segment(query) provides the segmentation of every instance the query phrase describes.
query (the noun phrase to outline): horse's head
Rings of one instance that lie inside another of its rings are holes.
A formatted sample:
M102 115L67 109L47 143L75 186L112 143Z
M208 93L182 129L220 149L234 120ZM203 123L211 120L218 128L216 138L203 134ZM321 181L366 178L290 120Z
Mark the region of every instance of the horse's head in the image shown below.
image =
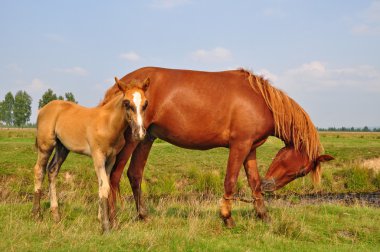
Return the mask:
M281 188L298 177L302 177L306 175L310 172L312 172L312 178L314 183L319 183L320 178L321 174L320 167L320 163L334 159L331 155L323 155L319 156L314 160L310 161L307 155L297 150L293 147L288 146L281 149L276 156L269 168L265 176L265 179L262 180L262 191L274 191Z
M123 103L127 112L127 120L131 128L132 132L132 136L134 140L141 140L145 138L146 132L143 124L143 120L146 109L148 105L148 102L145 96L145 92L148 88L150 83L150 79L148 78L143 81L137 80L133 80L128 84L118 80L115 76L115 80L118 87L124 94Z

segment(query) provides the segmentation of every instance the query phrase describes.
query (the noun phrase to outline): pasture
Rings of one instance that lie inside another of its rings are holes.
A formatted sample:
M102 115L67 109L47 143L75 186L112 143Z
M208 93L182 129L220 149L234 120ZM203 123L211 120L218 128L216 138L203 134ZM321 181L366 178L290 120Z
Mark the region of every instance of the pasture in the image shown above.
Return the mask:
M223 148L206 151L197 151L181 149L161 141L155 141L144 174L143 189L149 211L149 219L144 222L136 220L136 213L129 182L124 174L121 186L123 203L118 202L118 215L119 227L108 235L102 235L97 218L98 196L98 184L94 169L90 158L70 153L58 176L57 187L62 218L60 223L54 223L49 211L47 176L43 185L42 207L44 220L36 223L31 217L33 190L33 169L36 159L36 151L34 146L35 134L34 128L24 130L0 130L0 251L73 250L98 251L139 251L143 250L164 251L252 251L259 250L324 251L328 250L339 251L355 250L366 251L378 251L380 246L380 208L360 204L348 205L341 203L304 204L295 199L284 204L280 201L272 201L267 204L272 220L268 225L256 219L251 203L235 202L233 206L233 213L237 226L233 229L225 228L219 216L219 200L222 195L228 150ZM323 174L321 186L314 188L309 177L297 179L275 194L283 194L325 192L370 192L380 190L380 133L337 133L324 132L319 134L326 153L337 158L333 161L323 164ZM261 175L264 175L272 159L281 147L283 142L275 138L269 138L265 144L258 149L258 162ZM238 193L241 197L250 198L250 194L243 168L239 176Z

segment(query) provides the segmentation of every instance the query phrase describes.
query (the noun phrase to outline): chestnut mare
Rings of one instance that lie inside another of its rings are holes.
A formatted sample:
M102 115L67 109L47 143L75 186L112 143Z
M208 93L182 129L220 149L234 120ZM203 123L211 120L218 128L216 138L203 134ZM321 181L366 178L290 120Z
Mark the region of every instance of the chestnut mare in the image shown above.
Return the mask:
M42 217L40 208L41 188L45 172L48 171L51 211L56 222L60 221L56 191L56 177L62 164L70 151L92 157L99 184L99 218L102 223L102 228L106 233L110 229L108 205L109 186L109 176L118 154L125 144L123 133L129 125L133 130L135 139L142 139L146 136L142 123L142 117L147 106L147 102L144 94L149 84L149 78L145 82L133 81L128 85L116 79L115 87L121 92L102 107L86 108L71 102L57 100L46 104L39 112L37 122L37 133L36 144L38 151L38 158L34 168L35 188L33 212L34 216L38 218ZM47 163L55 147L55 154L47 167Z
M150 104L145 114L144 123L148 133L144 140L140 142L132 141L130 131L125 132L126 144L118 156L111 177L110 217L112 221L115 216L115 205L116 192L119 192L119 183L124 167L132 154L131 161L127 173L133 192L139 217L143 218L147 215L142 198L141 185L144 167L155 138L160 138L170 143L184 148L204 150L219 147L226 147L230 149L224 185L225 193L221 200L221 206L220 213L226 225L230 227L235 224L231 216L231 202L241 166L243 165L251 188L256 212L259 217L265 220L269 219L263 198L262 190L275 190L285 185L296 178L311 173L316 181L320 178L320 162L330 160L331 156L325 155L321 156L322 150L318 134L308 115L296 102L281 91L273 87L268 81L245 70L238 70L218 72L208 72L147 67L139 69L124 76L122 80L127 82L132 79L149 77L151 81L150 88L145 94ZM256 160L256 148L263 144L269 136L276 136L285 142L286 147L281 150L271 165L264 181L261 183ZM115 85L107 91L103 103L118 93L119 89Z

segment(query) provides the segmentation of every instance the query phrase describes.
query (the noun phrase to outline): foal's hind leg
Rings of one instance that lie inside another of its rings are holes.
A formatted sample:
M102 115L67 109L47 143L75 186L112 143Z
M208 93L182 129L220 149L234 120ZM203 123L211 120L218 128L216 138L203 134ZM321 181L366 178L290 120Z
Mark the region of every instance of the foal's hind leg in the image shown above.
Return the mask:
M56 150L55 154L54 154L53 158L49 164L48 169L49 186L50 196L50 207L53 218L55 222L59 222L60 221L60 217L59 213L57 196L56 189L56 178L59 172L60 168L62 164L65 160L69 152L69 150L64 147L61 142L57 141Z
M263 220L264 221L268 222L270 219L265 206L263 197L261 189L261 183L260 176L258 172L256 158L256 149L253 149L249 154L246 159L244 163L244 166L247 177L248 182L251 189L254 202L254 207L256 211L257 216Z
M47 164L50 156L53 150L54 146L55 143L51 142L52 143L44 144L39 144L38 147L38 156L37 161L34 167L34 197L32 215L33 213L34 218L38 219L42 219L42 216L40 208L40 200L42 192L42 184L44 177Z
M220 214L226 226L230 228L235 226L235 223L231 215L233 192L234 194L236 184L241 166L247 155L251 147L252 143L251 141L245 140L246 141L233 142L230 146L230 150L228 162L227 170L224 183L225 194L221 200Z

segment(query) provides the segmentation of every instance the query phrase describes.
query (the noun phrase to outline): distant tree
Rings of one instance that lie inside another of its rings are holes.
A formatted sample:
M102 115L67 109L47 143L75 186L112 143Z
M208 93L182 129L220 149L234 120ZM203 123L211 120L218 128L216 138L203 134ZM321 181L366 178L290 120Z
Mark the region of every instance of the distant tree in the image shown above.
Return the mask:
M2 119L8 126L13 125L14 115L13 117L13 112L15 100L11 92L8 92L5 96L5 98L3 102L2 103Z
M64 97L60 95L58 96L58 100L64 100Z
M24 91L18 91L15 96L14 108L13 112L14 116L14 125L19 126L23 126L30 120L31 112L31 106L32 100L31 96Z
M369 126L365 126L362 130L362 131L367 132L369 132L371 130L367 127Z
M39 105L38 107L39 109L46 105L47 104L51 101L56 100L58 99L56 94L50 89L48 89L42 96L42 97L39 101Z
M75 99L75 98L72 92L67 92L69 93L65 93L66 100L69 101L76 103L78 103Z
M4 101L0 101L0 122L3 122L4 120L4 112L3 105Z

